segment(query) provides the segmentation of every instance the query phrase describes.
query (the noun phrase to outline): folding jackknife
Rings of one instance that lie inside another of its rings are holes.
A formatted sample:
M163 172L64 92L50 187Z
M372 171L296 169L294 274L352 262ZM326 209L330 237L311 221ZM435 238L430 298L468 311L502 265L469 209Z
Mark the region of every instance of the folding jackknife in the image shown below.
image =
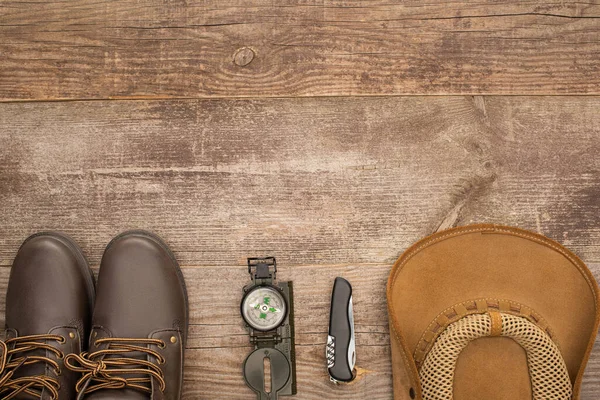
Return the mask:
M352 288L349 282L341 277L337 277L334 283L331 300L329 331L326 350L327 365L331 382L349 382L353 380L356 375L354 366L356 358L355 349L355 339L354 322L352 300Z

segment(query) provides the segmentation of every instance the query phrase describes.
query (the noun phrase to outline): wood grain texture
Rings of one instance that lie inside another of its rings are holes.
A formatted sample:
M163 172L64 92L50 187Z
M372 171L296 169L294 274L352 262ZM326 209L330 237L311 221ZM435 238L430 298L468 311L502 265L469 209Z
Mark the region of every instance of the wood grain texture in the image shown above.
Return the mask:
M257 0L226 2L212 0L144 1L129 0L111 1L73 0L69 2L5 0L0 2L0 100L102 99L106 98L328 96L402 94L600 94L600 2L550 1L500 1L486 0L477 2L444 0L429 3L416 0L398 2L362 0L287 0L272 2Z
M249 252L260 254L277 253L283 265L393 262L405 246L440 227L475 222L498 222L538 231L571 247L587 261L600 261L599 203L600 97L511 97L489 98L454 97L200 101L121 101L29 104L23 103L3 104L0 109L0 213L5 217L0 227L0 264L8 265L21 239L40 229L61 229L77 238L89 254L93 264L97 264L105 244L118 232L135 227L153 230L167 238L184 265L243 265Z
M280 278L294 280L297 331L299 399L391 399L391 373L385 295L386 278L393 262L411 243L439 229L476 222L504 223L543 233L576 251L600 279L600 158L600 114L600 97L446 97L324 98L242 100L107 101L0 104L0 309L4 308L4 297L10 264L22 240L35 231L57 228L73 236L96 269L104 247L112 237L124 229L143 228L157 232L170 244L182 265L189 291L192 323L187 355L184 399L252 399L241 378L240 365L250 349L240 320L238 306L246 276L245 257L275 254L281 267ZM359 377L353 385L334 387L327 382L324 355L329 297L334 276L346 276L354 285ZM586 374L582 399L593 400L600 394L600 354L596 348ZM219 308L213 307L217 286L222 299Z

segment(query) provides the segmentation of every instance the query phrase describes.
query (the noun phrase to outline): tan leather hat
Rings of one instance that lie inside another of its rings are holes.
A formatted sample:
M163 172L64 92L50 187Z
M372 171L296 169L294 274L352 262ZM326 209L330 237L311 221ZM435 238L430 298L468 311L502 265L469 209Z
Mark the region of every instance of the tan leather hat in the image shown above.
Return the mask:
M582 376L596 336L600 319L598 286L591 273L579 258L561 245L540 235L516 228L493 225L473 225L439 232L414 244L395 263L388 281L387 294L390 325L395 399L455 400L556 399L579 399Z

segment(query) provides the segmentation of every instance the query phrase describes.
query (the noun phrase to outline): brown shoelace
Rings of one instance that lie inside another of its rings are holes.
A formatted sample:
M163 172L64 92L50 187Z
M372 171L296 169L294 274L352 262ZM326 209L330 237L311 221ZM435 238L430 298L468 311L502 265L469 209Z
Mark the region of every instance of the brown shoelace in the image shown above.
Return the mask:
M86 394L103 389L117 389L130 388L151 393L151 383L153 376L159 382L161 392L165 390L166 385L163 373L158 365L144 359L125 357L127 353L135 352L150 355L155 358L158 364L162 364L166 361L157 351L150 349L148 345L155 345L163 349L166 345L164 341L155 339L108 338L102 338L95 341L95 347L105 344L107 348L90 353L70 354L65 358L65 366L69 369L83 374L82 378L77 382L76 387L77 393L82 391Z
M46 342L51 341L56 341L64 344L65 338L58 335L29 335L26 336L8 339L5 341L0 341L0 350L2 354L0 357L0 394L3 400L7 400L12 399L21 393L25 393L36 398L41 398L42 392L45 388L50 394L52 399L58 399L58 392L60 385L57 379L49 376L44 375L26 376L12 379L15 373L20 367L40 363L44 363L50 365L54 370L57 376L61 374L60 366L57 362L50 358L42 356L22 354L37 350L46 350L52 352L60 359L64 358L64 353Z

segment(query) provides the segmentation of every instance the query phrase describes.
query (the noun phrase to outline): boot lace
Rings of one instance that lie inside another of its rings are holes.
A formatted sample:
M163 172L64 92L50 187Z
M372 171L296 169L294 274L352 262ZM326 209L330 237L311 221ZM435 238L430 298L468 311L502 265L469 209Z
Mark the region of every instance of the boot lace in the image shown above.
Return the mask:
M151 386L152 378L157 379L161 391L165 390L166 385L163 372L157 364L140 358L127 357L127 353L140 353L153 356L158 364L165 364L165 359L161 354L149 348L148 345L155 345L163 349L166 345L164 341L156 339L108 338L103 338L95 341L95 347L105 344L107 348L90 353L85 352L81 354L70 354L65 357L65 366L69 369L84 375L76 384L76 389L78 393L82 391L86 394L103 389L117 389L130 388L149 393L152 391Z
M62 336L45 334L47 335L31 335L8 339L4 341L0 340L0 350L2 353L0 356L0 394L3 400L13 399L18 395L22 393L29 395L35 398L41 398L42 392L46 389L54 400L58 399L60 385L57 378L44 375L39 375L18 377L13 379L16 371L23 366L39 363L44 363L51 366L58 377L62 373L59 364L54 360L48 357L36 355L27 355L27 353L37 350L46 350L55 354L57 358L64 359L64 353L55 347L47 343L49 341L56 341L60 343L64 343L66 339Z

